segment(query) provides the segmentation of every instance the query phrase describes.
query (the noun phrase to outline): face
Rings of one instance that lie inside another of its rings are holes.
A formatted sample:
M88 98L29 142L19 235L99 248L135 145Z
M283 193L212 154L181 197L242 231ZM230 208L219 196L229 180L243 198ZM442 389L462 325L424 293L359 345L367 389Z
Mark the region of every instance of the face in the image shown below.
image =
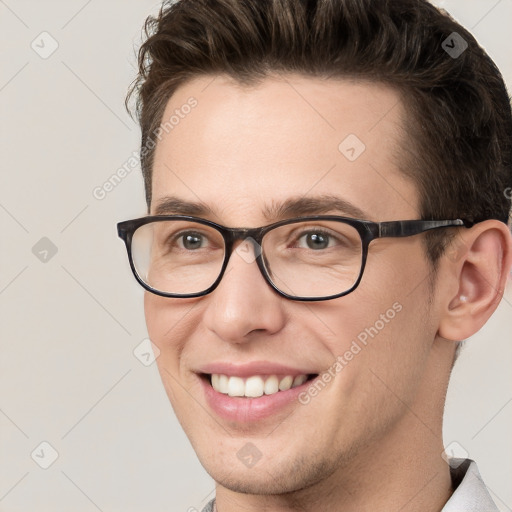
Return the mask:
M228 489L257 494L283 493L309 487L371 459L396 433L405 420L404 402L421 411L420 399L436 330L435 314L429 314L428 265L420 236L372 241L361 285L350 294L333 300L314 302L293 301L280 296L266 282L255 263L234 250L221 283L210 295L189 299L165 298L146 292L145 311L149 336L160 351L157 364L169 399L202 464L216 481ZM315 79L290 75L265 79L257 88L243 88L223 77L201 77L180 87L168 103L162 124L194 97L198 104L163 136L156 148L153 174L151 214L197 214L197 210L170 207L169 196L208 207L200 216L228 227L259 227L281 219L267 218L266 209L290 200L336 196L349 204L344 210L326 208L306 213L352 216L356 207L367 220L387 221L419 218L417 189L399 171L400 144L405 142L401 127L404 111L397 93L379 84ZM232 397L211 387L211 374L229 386L259 386L260 378L270 393L259 397ZM276 377L284 390L275 392Z

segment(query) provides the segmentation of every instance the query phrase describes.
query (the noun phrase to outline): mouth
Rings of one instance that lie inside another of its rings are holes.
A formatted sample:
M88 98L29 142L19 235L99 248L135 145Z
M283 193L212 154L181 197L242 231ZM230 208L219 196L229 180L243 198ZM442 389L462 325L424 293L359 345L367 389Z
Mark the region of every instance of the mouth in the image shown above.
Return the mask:
M300 406L299 396L314 379L318 378L319 374L315 373L304 373L282 368L273 368L275 373L271 373L271 368L264 369L248 368L235 370L227 368L216 368L210 373L201 373L197 374L202 385L206 402L210 409L217 417L233 425L255 428L262 421L275 423L289 416L291 408Z
M278 394L301 386L318 376L318 374L309 374L287 375L280 374L254 375L243 377L216 373L211 374L201 374L202 378L218 393L231 397L256 398Z

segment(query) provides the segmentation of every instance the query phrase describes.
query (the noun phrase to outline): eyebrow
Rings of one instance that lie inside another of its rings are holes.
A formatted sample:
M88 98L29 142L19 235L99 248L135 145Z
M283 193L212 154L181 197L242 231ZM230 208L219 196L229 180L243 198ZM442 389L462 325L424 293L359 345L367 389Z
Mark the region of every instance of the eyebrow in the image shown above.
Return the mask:
M269 204L265 205L262 211L263 215L268 222L273 222L289 218L312 215L333 213L334 212L353 218L370 220L367 213L352 203L340 197L332 195L319 195L321 196L299 197L293 197L289 198L283 202L279 202L274 200ZM154 212L155 215L185 215L201 217L217 217L217 215L211 207L201 202L196 202L186 201L174 196L167 196L157 200Z

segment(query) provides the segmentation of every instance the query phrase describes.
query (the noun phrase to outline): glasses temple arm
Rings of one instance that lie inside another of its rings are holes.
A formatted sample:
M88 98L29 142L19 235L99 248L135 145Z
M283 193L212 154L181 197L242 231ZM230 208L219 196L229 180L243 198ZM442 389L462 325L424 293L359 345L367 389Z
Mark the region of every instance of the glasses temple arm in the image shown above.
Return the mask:
M460 219L454 220L417 220L395 221L377 223L378 229L378 237L403 237L415 235L433 229L448 227L470 227L474 224L472 222Z

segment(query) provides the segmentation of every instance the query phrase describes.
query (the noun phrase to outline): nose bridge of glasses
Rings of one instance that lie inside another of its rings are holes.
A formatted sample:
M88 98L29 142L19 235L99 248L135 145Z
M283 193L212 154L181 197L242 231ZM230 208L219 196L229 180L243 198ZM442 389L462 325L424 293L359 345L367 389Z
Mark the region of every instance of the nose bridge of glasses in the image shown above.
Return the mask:
M261 255L261 228L230 228L226 238L226 244L227 258L228 260L234 251L247 263L252 263Z
M234 249L236 250L245 243L259 246L261 242L261 228L226 228L224 235L225 240L227 249L230 249L230 253Z

